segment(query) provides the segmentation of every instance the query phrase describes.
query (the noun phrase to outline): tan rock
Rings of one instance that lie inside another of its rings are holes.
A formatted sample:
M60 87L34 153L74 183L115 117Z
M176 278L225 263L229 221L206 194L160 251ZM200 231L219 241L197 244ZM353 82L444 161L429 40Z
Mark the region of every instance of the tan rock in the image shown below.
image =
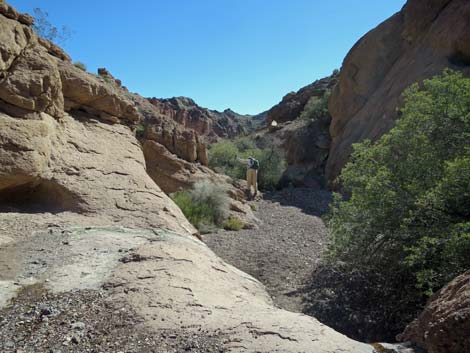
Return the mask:
M132 100L127 97L122 89L111 82L106 82L105 79L96 77L77 68L67 63L60 63L59 68L66 111L82 109L86 110L90 109L97 112L102 112L132 123L138 122L141 118Z
M190 163L177 157L167 150L163 145L151 140L146 140L143 145L143 150L146 162L147 171L151 178L168 194L178 191L191 189L194 184L199 182L206 181L226 189L231 199L231 208L228 215L236 215L248 225L255 227L258 222L250 207L244 203L245 195L242 190L245 185L236 183L226 176L216 173L209 168L199 164Z
M44 112L56 117L61 117L64 109L64 103L62 93L62 85L57 67L54 58L47 54L47 52L37 45L36 47L24 49L19 56L15 58L15 63L7 71L3 72L3 78L0 82L0 99L5 102L31 112Z
M197 233L183 215L179 209L151 179L146 172L144 156L140 147L129 128L121 125L112 126L97 122L93 123L83 123L66 114L60 123L50 116L43 113L40 120L20 120L0 113L0 203L28 211L33 204L37 212L73 212L89 214L116 222L124 226L153 227L163 228L188 234ZM80 116L74 117L82 121Z
M162 234L162 240L139 248L130 259L118 267L110 279L108 285L112 290L112 301L129 303L154 331L171 330L175 327L184 327L188 332L196 334L201 330L211 333L218 332L224 336L223 352L338 352L371 353L375 350L369 345L356 342L338 333L309 316L290 312L276 308L262 284L252 277L225 263L202 243L178 236Z

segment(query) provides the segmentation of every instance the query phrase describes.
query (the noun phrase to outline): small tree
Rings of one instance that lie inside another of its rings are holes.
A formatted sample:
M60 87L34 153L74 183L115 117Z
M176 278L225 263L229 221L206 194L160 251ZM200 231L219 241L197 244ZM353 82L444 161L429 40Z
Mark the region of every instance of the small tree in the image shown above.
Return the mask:
M71 31L67 26L63 26L59 28L51 24L48 18L49 14L45 11L39 8L33 8L33 16L35 20L33 28L38 34L46 39L58 44L62 44L69 39L71 35Z

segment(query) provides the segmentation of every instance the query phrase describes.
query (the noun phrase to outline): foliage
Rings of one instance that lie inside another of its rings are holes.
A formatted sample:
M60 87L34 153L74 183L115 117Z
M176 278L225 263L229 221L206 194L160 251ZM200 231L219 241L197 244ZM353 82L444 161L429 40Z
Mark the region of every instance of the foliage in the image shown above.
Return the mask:
M140 134L143 134L145 130L145 126L142 124L138 124L136 127L136 132Z
M195 183L191 190L177 192L171 195L173 200L180 208L188 220L201 232L209 231L213 227L222 225L228 209L229 199L225 189L224 189L206 181Z
M238 231L244 228L245 225L243 221L236 217L232 216L231 216L224 222L223 227L224 229L229 230Z
M74 66L86 72L87 71L87 67L86 66L83 62L77 61L73 63Z
M410 303L423 303L426 295L430 295L456 276L470 267L470 133L470 79L446 69L443 74L423 82L422 86L415 84L405 91L401 117L394 128L375 143L368 141L355 145L351 160L343 170L340 180L350 195L349 200L342 200L338 195L332 206L328 223L332 237L329 249L329 260L347 264L350 270L374 271L387 280L383 291L394 291L396 295L395 301Z
M306 119L314 121L320 119L325 116L329 116L328 104L328 100L331 94L331 90L326 90L322 97L312 96L306 104L300 116L301 119Z
M34 8L33 11L34 23L33 28L36 32L38 34L48 40L54 42L58 44L62 44L68 40L71 35L71 31L67 26L63 26L59 28L51 24L49 20L49 14L41 9L39 8Z
M223 173L235 179L245 179L246 175L246 165L238 160L238 158L245 159L251 156L260 161L260 168L258 171L258 185L261 190L272 190L276 187L286 166L285 160L280 152L274 148L260 149L256 147L254 142L246 137L232 141L222 141L212 145L209 150L209 166L218 172Z

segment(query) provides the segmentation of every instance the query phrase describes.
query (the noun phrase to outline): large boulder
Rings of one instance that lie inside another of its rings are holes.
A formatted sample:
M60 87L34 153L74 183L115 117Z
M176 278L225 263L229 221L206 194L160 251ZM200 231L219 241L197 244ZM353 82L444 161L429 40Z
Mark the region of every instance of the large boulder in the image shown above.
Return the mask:
M440 73L444 68L450 67L470 75L470 47L467 42L470 35L470 26L468 20L470 16L470 3L466 0L435 0L429 1L409 0L402 10L368 33L357 42L345 58L341 69L339 83L334 90L329 102L329 108L332 118L330 132L333 139L326 168L326 175L331 182L337 177L350 156L352 144L367 139L375 140L391 129L398 115L397 108L401 103L401 93L411 84Z
M431 297L428 303L423 311L416 320L406 327L404 333L399 336L399 340L412 341L424 348L430 353L463 353L470 352L470 271L467 272L456 278L438 292Z

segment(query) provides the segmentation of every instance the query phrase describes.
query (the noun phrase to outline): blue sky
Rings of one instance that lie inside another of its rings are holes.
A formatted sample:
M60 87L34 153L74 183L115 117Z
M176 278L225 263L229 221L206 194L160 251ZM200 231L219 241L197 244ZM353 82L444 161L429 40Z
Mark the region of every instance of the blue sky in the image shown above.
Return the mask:
M6 0L20 11L31 13L33 8L38 7L49 13L49 21L57 26L67 25L74 33L63 46L73 59L85 63L89 72L96 72L97 67L105 67L133 92L154 97L189 96L202 106L219 110L230 108L240 113L255 114L263 111L278 103L284 95L331 73L335 68L339 68L345 55L361 36L401 9L406 0L289 0L136 0L132 2L121 0L85 0L75 1L53 0Z

